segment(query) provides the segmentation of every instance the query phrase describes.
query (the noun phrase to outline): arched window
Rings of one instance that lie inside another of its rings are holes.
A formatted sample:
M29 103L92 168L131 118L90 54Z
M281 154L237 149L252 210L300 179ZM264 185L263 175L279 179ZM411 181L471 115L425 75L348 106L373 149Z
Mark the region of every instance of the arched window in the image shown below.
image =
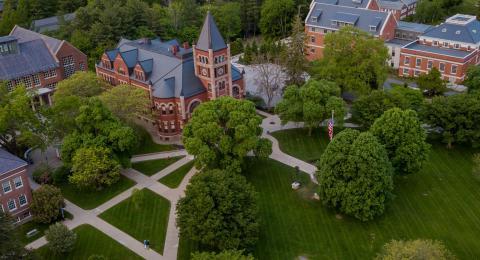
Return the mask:
M197 108L199 104L200 106L200 101L196 100L192 102L191 101L189 108L189 112L191 115L196 108L196 106Z
M172 114L174 113L174 108L173 104L170 104L169 107L169 113Z
M232 89L233 95L233 97L238 98L239 98L240 94L240 91L239 86L235 85L235 87L234 85Z
M166 115L167 114L166 107L163 103L161 106L162 115Z

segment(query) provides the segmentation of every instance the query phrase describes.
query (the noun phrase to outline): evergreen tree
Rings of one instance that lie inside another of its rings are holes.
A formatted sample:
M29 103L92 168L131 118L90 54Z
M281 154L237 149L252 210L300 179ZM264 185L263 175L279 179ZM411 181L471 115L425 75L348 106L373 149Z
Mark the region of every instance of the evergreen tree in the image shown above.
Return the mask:
M290 41L287 45L284 51L283 64L284 64L286 73L288 77L287 84L300 85L304 84L304 79L303 75L307 69L307 65L308 63L305 57L305 43L306 39L304 31L304 27L302 23L301 17L297 15L293 23L292 28L292 33L290 37Z
M246 37L252 34L255 36L257 31L257 25L260 19L260 9L259 4L257 0L241 0L240 5L241 3L241 15L242 27L245 37Z
M0 35L5 35L9 34L12 28L14 27L15 23L16 16L14 8L14 0L5 0L4 4L3 11L0 21Z

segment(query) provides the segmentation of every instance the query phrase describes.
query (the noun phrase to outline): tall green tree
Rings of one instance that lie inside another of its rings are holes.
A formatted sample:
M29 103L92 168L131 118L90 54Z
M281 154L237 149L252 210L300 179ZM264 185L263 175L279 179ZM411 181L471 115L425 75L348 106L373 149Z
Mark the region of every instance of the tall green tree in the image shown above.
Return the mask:
M294 14L296 10L294 4L293 0L265 0L262 5L260 22L259 24L260 30L264 36L274 38L283 37L287 36L291 28L291 22Z
M372 134L367 132L361 133L357 130L347 129L338 134L328 146L322 155L318 167L317 178L319 181L319 194L321 199L324 204L346 214L354 217L363 221L371 220L380 215L385 211L386 204L391 196L393 188L393 172L391 164L388 159L386 150Z
M249 36L253 34L255 36L257 31L260 18L260 6L259 1L255 0L240 0L241 10L241 14L242 28L245 37Z
M446 81L442 79L442 75L438 69L434 67L428 74L422 74L417 78L417 82L418 86L423 92L426 96L432 97L438 95L442 95L446 90Z
M380 89L383 85L388 73L388 68L385 61L389 56L388 51L382 40L374 37L368 33L351 26L346 26L334 33L330 33L326 35L324 41L325 47L323 52L324 58L312 64L311 74L314 78L330 80L335 82L341 87L342 91L351 91L360 94L368 93L373 89Z
M305 83L304 75L307 70L307 62L305 54L306 45L306 37L304 32L304 28L301 17L298 14L293 21L292 32L290 36L290 41L286 45L283 55L283 64L285 68L286 73L288 77L287 84L296 85L301 85Z
M470 144L477 148L480 144L480 121L480 94L459 94L448 97L434 97L431 103L427 105L423 115L424 120L430 127L439 129L443 140L447 145L448 148L452 148L453 143L459 143Z
M375 121L370 130L371 133L377 137L380 142L385 146L390 160L397 174L409 174L417 172L422 168L424 162L427 160L429 152L429 145L426 140L427 136L415 111L411 110L402 110L398 108L394 108L387 111L379 118Z
M25 255L27 252L22 244L19 240L19 235L13 224L14 220L6 213L0 210L0 259L26 259Z
M50 185L43 185L32 193L33 199L30 206L35 221L41 223L51 223L54 221L59 219L61 215L60 209L65 206L65 202L60 189L54 186Z
M56 223L51 225L47 231L45 231L45 237L48 242L47 246L53 254L58 255L67 254L65 253L71 252L74 248L75 243L77 238L75 233L67 228L68 227L61 223Z
M70 183L74 184L80 189L93 189L100 190L106 187L110 186L118 181L120 177L120 171L121 167L119 163L112 158L112 152L108 148L102 147L87 147L76 150L72 160L72 174L69 178Z
M435 24L443 20L446 15L445 9L443 9L441 1L437 0L424 0L419 2L414 16L414 20L421 23L434 24Z
M471 93L478 91L480 91L480 67L476 66L470 66L467 71L466 78L463 84L468 87L468 92Z
M252 150L259 157L268 157L271 152L271 144L267 139L260 138L262 131L260 127L261 119L256 114L255 107L252 102L244 100L239 100L229 97L222 97L202 104L197 107L188 123L183 130L183 140L185 147L188 152L196 157L195 163L198 169L225 169L232 171L240 172L246 155Z
M233 249L244 249L251 250L257 241L259 228L258 217L257 195L252 185L247 182L245 176L231 172L227 172L219 170L213 170L204 172L193 177L185 192L185 197L181 198L177 205L177 224L180 230L181 236L192 240L198 242L202 245L220 250Z
M352 115L365 129L371 126L377 118L378 118L386 111L394 107L398 107L406 109L406 104L407 102L404 96L400 95L392 95L389 93L379 90L375 90L368 94L369 95L364 95L359 98L355 100L352 106Z
M10 152L19 156L23 157L23 154L28 147L33 147L38 145L42 145L45 132L39 119L35 111L33 111L31 104L31 96L23 86L17 86L13 91L9 92L4 84L0 84L0 145Z
M290 121L299 122L303 121L309 129L309 136L313 128L318 127L325 120L330 118L332 111L335 111L335 118L336 124L342 124L346 112L345 103L340 97L340 89L335 83L322 80L310 80L303 87L291 86L286 88L283 99L276 105L276 113L278 113L283 124L284 124Z
M151 101L150 101L148 92L137 87L129 85L120 85L109 89L101 94L100 99L111 112L119 118L127 122L133 122L136 116L144 114L150 107Z
M442 242L433 240L424 240L418 239L416 240L403 241L401 240L393 240L389 242L384 245L381 252L377 255L376 260L410 259L438 260L440 259L445 260L452 260L457 259L445 246Z
M16 16L14 6L15 1L13 0L5 0L2 15L0 21L0 35L8 35L14 26L16 22Z

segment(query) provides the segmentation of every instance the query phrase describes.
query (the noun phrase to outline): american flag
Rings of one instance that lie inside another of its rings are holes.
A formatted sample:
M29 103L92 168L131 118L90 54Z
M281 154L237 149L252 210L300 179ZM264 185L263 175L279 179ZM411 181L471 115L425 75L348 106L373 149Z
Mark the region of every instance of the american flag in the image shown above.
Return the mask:
M334 120L333 118L329 120L328 127L328 133L330 138L330 142L333 138L334 130Z

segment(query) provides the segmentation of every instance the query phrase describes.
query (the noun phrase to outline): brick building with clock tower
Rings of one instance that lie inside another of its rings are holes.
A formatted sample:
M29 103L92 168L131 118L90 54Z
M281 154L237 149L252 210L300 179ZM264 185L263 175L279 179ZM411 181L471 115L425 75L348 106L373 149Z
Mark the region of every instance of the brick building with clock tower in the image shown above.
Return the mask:
M163 41L159 39L120 40L116 49L106 51L102 56L101 60L96 66L97 75L112 85L129 84L143 89L150 97L154 117L151 123L155 125L159 136L165 140L179 139L184 126L191 116L194 109L201 103L224 96L230 96L236 98L244 98L245 92L243 73L231 64L230 46L226 44L212 16L209 12L206 17L197 43L190 47L188 43L180 44L177 40Z

